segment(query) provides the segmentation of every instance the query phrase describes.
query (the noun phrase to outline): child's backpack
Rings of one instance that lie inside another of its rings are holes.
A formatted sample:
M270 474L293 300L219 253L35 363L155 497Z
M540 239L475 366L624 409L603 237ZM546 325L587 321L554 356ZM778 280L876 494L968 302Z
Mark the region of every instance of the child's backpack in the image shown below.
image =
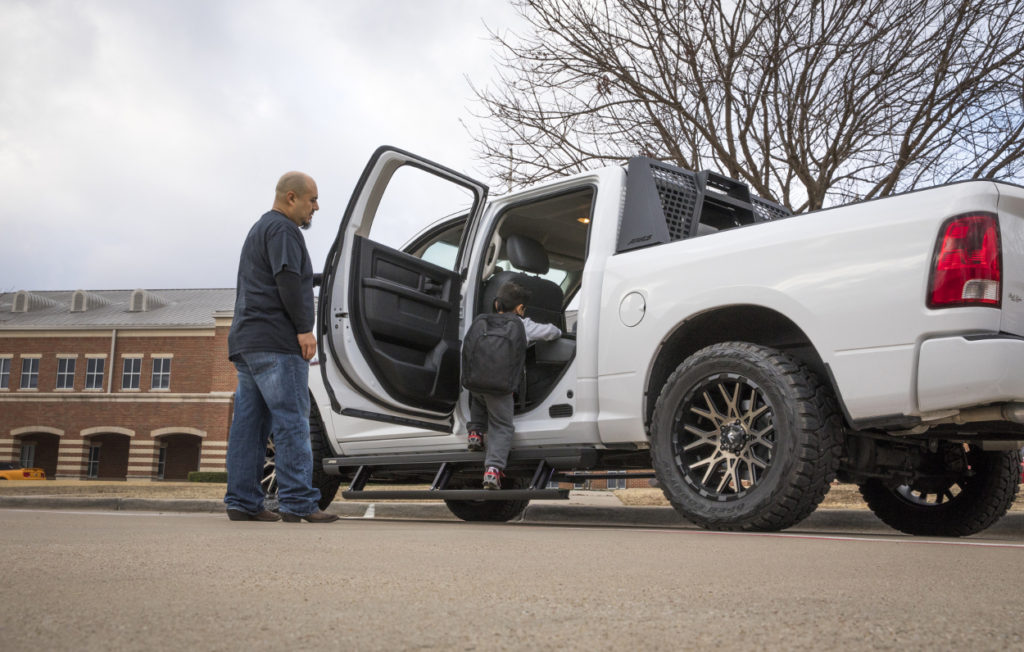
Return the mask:
M462 344L462 386L474 393L499 395L511 393L518 389L523 375L527 342L524 326L521 319L514 313L483 313L474 318Z

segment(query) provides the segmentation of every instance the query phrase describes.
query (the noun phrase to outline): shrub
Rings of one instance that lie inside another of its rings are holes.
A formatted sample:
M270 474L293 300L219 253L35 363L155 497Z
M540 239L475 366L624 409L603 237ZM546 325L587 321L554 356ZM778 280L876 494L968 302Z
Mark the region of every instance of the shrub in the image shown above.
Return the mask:
M227 483L227 472L210 472L194 471L188 474L188 482L213 483Z

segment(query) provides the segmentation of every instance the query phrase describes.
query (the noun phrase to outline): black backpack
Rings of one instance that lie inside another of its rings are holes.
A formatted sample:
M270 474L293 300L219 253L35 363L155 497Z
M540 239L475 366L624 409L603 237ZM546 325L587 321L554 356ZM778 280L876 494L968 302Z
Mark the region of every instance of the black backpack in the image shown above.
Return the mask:
M515 313L483 313L474 318L462 344L462 386L474 393L499 395L511 393L518 389L523 375L527 342L524 324Z

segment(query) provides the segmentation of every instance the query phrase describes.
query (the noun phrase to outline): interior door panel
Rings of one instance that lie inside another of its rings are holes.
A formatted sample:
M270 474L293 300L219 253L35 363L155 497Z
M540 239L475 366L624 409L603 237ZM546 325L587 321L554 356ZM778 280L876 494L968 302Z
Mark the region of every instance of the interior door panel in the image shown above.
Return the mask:
M459 361L458 321L461 280L457 273L362 237L357 237L353 250L354 254L350 309L352 319L357 326L353 331L357 343L383 386L394 398L411 407L434 411L451 411L458 397Z
M487 196L487 186L462 174L400 149L384 146L373 152L349 201L327 258L319 299L318 326L320 369L333 412L343 415L399 425L399 436L449 436L453 425L453 412L459 397L459 329L461 314L461 286L467 263L465 245L470 239L462 227L480 218ZM435 222L441 226L406 253L391 247L408 225ZM432 261L421 259L429 250Z

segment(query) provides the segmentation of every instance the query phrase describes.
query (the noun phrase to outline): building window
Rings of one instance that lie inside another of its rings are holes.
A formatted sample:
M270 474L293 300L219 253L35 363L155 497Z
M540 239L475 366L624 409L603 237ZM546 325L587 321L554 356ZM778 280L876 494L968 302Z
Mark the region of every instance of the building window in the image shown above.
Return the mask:
M87 366L85 384L85 389L102 389L105 363L105 360L101 358L89 358L87 361Z
M22 367L20 385L21 389L38 389L39 358L24 358L22 361Z
M0 361L0 389L8 389L9 385L11 362L11 358L2 358Z
M151 389L169 389L171 368L171 358L167 357L159 357L153 359L153 365Z
M164 479L165 475L166 459L167 453L167 449L166 445L162 445L159 449L158 458L158 466L157 473L158 479Z
M122 389L127 389L136 390L140 388L141 370L141 358L124 358L123 363Z
M74 382L76 366L76 359L72 358L59 358L56 385L56 389L74 389Z
M90 445L87 472L87 478L97 478L99 466L101 445L96 444Z
M36 444L33 442L23 442L21 447L20 462L21 466L25 468L31 468L35 466L35 460Z
M609 478L607 481L607 489L626 489L627 477L622 477L620 478ZM608 475L619 475L626 476L626 471L610 471Z

